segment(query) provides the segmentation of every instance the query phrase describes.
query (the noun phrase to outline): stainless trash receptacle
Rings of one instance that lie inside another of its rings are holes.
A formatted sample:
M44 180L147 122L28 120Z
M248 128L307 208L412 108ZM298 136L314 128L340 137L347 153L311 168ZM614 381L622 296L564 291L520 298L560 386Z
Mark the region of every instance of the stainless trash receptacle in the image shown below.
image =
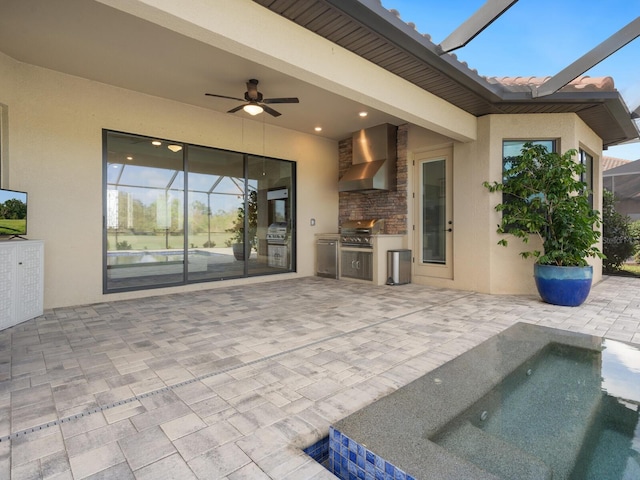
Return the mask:
M410 283L411 277L411 250L407 249L401 249L397 250L387 250L387 277L388 275L387 285L398 285Z

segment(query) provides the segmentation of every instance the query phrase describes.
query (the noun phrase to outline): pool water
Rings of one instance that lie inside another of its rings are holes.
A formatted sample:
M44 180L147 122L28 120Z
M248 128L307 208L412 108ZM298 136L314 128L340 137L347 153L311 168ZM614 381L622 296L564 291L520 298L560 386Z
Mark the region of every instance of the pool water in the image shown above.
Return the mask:
M330 427L328 462L330 470L341 479L411 478L418 480L497 480L623 480L640 479L640 347L602 338L525 324L517 324L393 393L354 413ZM317 443L323 448L322 461L326 461L326 438Z
M640 478L640 437L637 433L639 396L635 400L613 397L603 390L602 366L614 363L618 360L607 353L607 348L614 348L619 352L625 349L632 357L640 352L632 346L605 340L603 352L553 344L543 350L534 362L516 370L497 387L432 439L439 445L485 470L504 478L547 478L571 480Z
M609 340L605 340L602 358L602 399L599 414L592 425L588 436L583 444L580 456L575 466L571 480L600 480L604 479L623 480L640 479L640 348L635 346Z

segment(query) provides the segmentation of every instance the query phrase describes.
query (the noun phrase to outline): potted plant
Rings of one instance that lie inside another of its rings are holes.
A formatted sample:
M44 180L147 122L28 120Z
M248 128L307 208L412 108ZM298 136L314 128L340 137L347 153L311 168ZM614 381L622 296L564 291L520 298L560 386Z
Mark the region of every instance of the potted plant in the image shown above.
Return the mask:
M231 237L226 244L232 247L234 256L237 260L245 260L245 250L244 246L245 232L245 209L244 204L237 209L237 214L232 227L225 231L232 233ZM248 207L247 224L248 227L249 253L252 247L255 247L256 242L257 224L257 192L254 190L249 193Z
M503 182L483 183L490 192L502 192L503 200L494 208L502 214L502 220L497 229L498 233L513 235L527 244L531 235L539 237L542 243L542 250L533 249L519 253L524 258L535 257L534 275L539 293L544 301L559 305L576 306L584 302L590 290L593 271L586 259L590 257L604 257L596 245L600 236L600 215L589 203L587 185L580 179L585 170L585 166L573 160L577 150L569 150L563 154L548 151L544 146L525 143L519 156L510 158L505 167ZM509 242L503 237L498 243L504 246Z

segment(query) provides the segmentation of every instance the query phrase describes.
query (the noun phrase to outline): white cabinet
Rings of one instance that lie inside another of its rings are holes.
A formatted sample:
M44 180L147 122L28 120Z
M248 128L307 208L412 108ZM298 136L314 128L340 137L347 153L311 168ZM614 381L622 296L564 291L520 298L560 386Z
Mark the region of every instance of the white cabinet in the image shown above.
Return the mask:
M4 329L29 319L42 315L43 311L44 271L44 245L42 241L36 240L12 240L0 242L0 329Z

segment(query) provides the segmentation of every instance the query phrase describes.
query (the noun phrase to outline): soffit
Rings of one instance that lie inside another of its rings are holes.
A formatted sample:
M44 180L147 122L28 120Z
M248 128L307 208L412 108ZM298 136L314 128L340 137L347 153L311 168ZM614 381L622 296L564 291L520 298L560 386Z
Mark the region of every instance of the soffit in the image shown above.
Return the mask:
M481 76L451 54L440 55L439 47L432 43L429 36L418 33L412 24L408 24L382 6L379 1L367 0L253 0L259 4L376 64L477 117L489 114L561 113L574 112L603 139L604 146L614 145L638 137L637 127L630 118L630 113L617 91L606 91L602 88L589 89L585 92L578 87L570 85L549 96L532 98L531 89L538 85L537 80L517 85Z
M490 113L502 113L489 100L473 90L485 89L489 95L497 88L482 79L476 72L467 68L465 74L469 79L463 83L450 75L459 73L463 64L457 61L455 55L438 56L436 47L427 36L420 35L417 31L410 32L410 27L382 8L380 12L374 13L357 2L336 1L342 9L349 4L355 4L353 9L349 9L349 14L325 0L254 0L254 1L358 55L474 115L478 116ZM372 23L381 28L386 28L384 36L371 28ZM397 24L386 27L384 23L395 19ZM349 15L357 15L356 19Z

